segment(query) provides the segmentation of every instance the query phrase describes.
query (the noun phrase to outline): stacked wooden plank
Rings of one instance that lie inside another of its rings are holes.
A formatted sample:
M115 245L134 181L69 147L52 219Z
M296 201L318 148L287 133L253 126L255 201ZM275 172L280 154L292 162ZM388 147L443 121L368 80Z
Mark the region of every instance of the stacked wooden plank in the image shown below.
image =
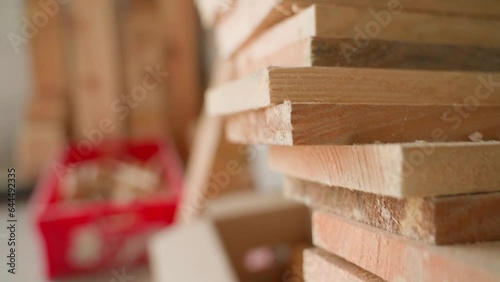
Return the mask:
M285 195L309 206L314 210L312 224L315 249L306 251L303 272L306 281L498 281L500 277L500 219L497 215L500 192L500 77L499 68L500 34L493 31L500 26L499 5L493 1L336 1L259 1L251 8L242 0L215 25L216 42L226 59L222 65L224 74L206 94L206 112L212 116L225 116L227 137L234 142L245 144L270 144L270 165L287 176L284 186Z

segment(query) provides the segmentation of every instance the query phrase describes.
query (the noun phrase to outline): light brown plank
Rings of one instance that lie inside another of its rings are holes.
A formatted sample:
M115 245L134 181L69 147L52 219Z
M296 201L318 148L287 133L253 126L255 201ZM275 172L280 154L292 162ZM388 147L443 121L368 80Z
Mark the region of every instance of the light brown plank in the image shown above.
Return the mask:
M500 191L500 142L490 142L428 143L422 142L414 143L341 146L271 146L269 154L270 167L291 176L332 186L338 186L361 191L400 198L413 197L420 197L469 193Z
M193 1L163 0L157 0L159 4L159 12L161 16L161 25L159 28L164 32L163 36L166 46L166 64L168 73L167 82L168 85L167 102L163 107L168 119L170 129L177 147L181 156L185 161L188 158L190 141L193 133L201 102L200 77L198 51L199 42L198 41L196 11Z
M480 106L470 113L465 105L446 106L436 105L397 105L375 104L293 104L286 102L277 106L236 114L228 117L226 125L226 137L234 143L249 144L298 145L329 145L380 143L391 143L425 141L441 141L434 138L438 128L442 134L447 136L446 141L470 141L470 136L476 132L480 132L484 140L500 140L500 106ZM467 114L467 118L461 118L460 112Z
M361 268L339 257L318 248L308 249L304 250L304 278L306 282L329 282L333 279L337 282L382 282L384 280Z
M224 19L215 29L216 43L222 57L228 57L265 30L279 22L293 15L298 11L313 4L327 4L332 6L328 12L326 7L321 7L322 12L318 14L319 19L324 19L321 24L329 22L334 26L352 30L355 25L365 26L369 17L368 10L373 8L389 12L397 11L392 16L400 16L401 10L405 13L414 12L416 22L426 22L426 33L430 36L437 26L442 26L445 21L433 26L432 22L446 15L458 15L485 18L495 18L499 16L497 3L487 0L472 4L468 1L417 1L408 1L402 2L378 0L362 1L330 0L288 0L284 1L270 0L243 0L238 2L233 12ZM401 33L397 35L406 38L414 36L411 31L418 31L410 24L413 20L413 16L409 18L403 16L399 19L395 19L391 27L387 27L390 33L394 31L393 27L405 25L410 28L406 34ZM323 29L318 29L318 36L325 36ZM303 34L290 28L292 34ZM303 23L303 27L308 28L307 24ZM375 20L372 15L369 20ZM427 14L418 14L423 11Z
M157 0L132 0L125 11L121 22L123 29L123 37L124 63L126 82L126 94L130 97L139 97L134 102L129 116L130 134L131 138L164 138L167 134L168 123L165 109L167 90L167 79L153 76L147 71L158 67L166 73L165 58L165 42L162 37L161 23Z
M286 67L329 66L377 68L446 70L483 71L498 71L500 67L500 48L491 48L479 47L414 43L394 41L371 40L366 47L354 50L345 50L340 46L356 46L356 40L347 38L343 39L308 37L295 42L281 48L276 48L276 45L264 38L258 38L245 48L236 54L232 60L234 68L231 80L237 79L258 69L269 66ZM279 37L286 36L287 30L280 30ZM262 46L263 54L257 50ZM276 28L282 25L278 24Z
M72 102L74 106L73 116L74 118L73 137L77 139L86 138L93 132L100 131L106 137L115 137L121 135L124 127L124 119L119 118L125 111L125 104L121 104L119 99L121 90L120 83L118 35L118 29L115 15L116 9L115 1L87 0L76 0L69 3L69 14L71 23L68 35L72 37L72 55L73 59L72 84ZM113 130L105 130L113 127Z
M424 104L447 105L461 104L467 101L479 105L500 105L500 97L495 87L500 86L500 74L496 73L404 70L324 67L283 68L268 67L260 70L243 78L208 90L205 107L209 115L225 115L282 103L288 100L294 103L347 103L352 104L363 103L370 104L415 105Z
M344 220L337 216L319 212L315 212L313 216L313 240L315 245L349 261L389 281L417 281L421 282L434 281L452 281L461 282L478 281L491 282L500 280L500 242L480 243L468 245L434 246L409 240L372 227L351 221Z
M59 99L64 100L67 93L67 88L65 64L64 60L65 56L62 35L64 24L64 18L61 11L63 7L59 4L55 4L59 11L50 16L43 10L39 2L35 0L28 0L26 8L27 18L31 21L35 15L39 15L42 13L48 17L47 24L37 28L38 31L34 37L29 40L30 54L31 52L33 81L34 87L33 87L35 95L45 97L56 97Z
M387 231L431 244L455 244L472 242L500 240L500 192L463 195L425 198L417 198L399 199L351 190L333 186L329 186L290 177L286 177L283 188L286 197L303 203L312 208L336 214L342 217L364 223Z
M44 15L48 18L45 25L36 27L36 33L28 40L32 80L32 93L28 96L22 122L18 125L16 143L13 149L13 160L19 173L18 181L24 185L33 185L47 163L57 151L61 150L67 138L66 127L68 123L67 101L68 97L68 86L66 73L65 52L64 43L62 38L64 23L63 13L61 12L62 6L56 3L48 14L38 0L26 0L25 14L27 19L32 22L36 15Z

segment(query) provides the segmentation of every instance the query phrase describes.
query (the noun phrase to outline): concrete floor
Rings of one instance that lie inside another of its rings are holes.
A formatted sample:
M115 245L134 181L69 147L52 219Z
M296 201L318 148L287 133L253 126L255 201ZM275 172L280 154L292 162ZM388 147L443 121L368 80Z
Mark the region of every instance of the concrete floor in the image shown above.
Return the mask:
M45 279L43 273L43 268L37 240L28 215L26 202L17 203L16 217L18 218L16 243L17 247L17 255L16 276L7 272L6 258L7 250L7 232L6 227L7 205L6 201L0 204L0 282L48 282L49 280ZM124 279L118 276L122 269L111 270L97 275L77 277L69 279L59 279L53 281L68 282L85 282L89 281L96 282L126 282L130 281L137 282L150 282L151 280L147 267L141 267L139 268L125 269L125 273L130 276L130 279Z

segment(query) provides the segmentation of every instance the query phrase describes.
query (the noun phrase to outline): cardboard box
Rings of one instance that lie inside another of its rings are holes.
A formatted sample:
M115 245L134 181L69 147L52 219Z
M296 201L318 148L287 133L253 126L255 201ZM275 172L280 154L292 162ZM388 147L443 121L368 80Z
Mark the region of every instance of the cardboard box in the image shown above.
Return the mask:
M153 273L156 282L180 281L251 281L260 282L281 280L291 261L294 246L310 242L310 215L308 209L303 206L283 199L281 195L267 195L249 191L236 193L213 201L208 211L206 218L190 224L175 227L155 235L149 247L150 260Z

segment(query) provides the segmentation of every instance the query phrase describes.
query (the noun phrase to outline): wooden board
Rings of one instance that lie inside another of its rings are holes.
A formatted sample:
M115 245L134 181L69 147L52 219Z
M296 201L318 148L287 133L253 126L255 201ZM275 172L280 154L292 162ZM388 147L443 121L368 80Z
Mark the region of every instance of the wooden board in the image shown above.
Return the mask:
M208 90L206 98L205 108L209 115L220 115L231 114L247 110L256 109L282 103L288 100L294 103L335 103L356 104L361 103L372 104L413 105L430 104L451 106L456 104L473 103L477 105L500 105L500 96L495 91L495 87L499 85L500 73L462 72L406 70L354 68L320 67L284 68L268 67L240 79Z
M122 18L124 60L127 96L138 97L131 109L129 120L130 128L130 134L132 138L164 138L167 134L167 120L165 108L167 91L167 79L151 75L148 71L157 67L166 72L165 59L165 42L162 37L162 31L160 27L160 17L157 0L131 0Z
M332 5L332 9L321 8L323 13L318 14L319 19L328 19L332 25L352 31L355 25L366 26L368 21L355 22L364 18L369 18L368 9L374 9L386 11L400 11L394 13L395 19L391 27L385 27L390 30L395 26L400 26L405 23L410 28L407 33L402 37L412 36L410 31L416 31L416 27L409 24L413 19L426 23L426 33L431 33L443 23L434 26L433 21L444 15L460 15L476 17L494 18L499 16L497 3L487 0L472 4L468 1L428 1L408 2L396 4L382 0L360 1L338 0L288 0L284 1L272 0L243 0L238 2L232 13L225 18L215 29L216 44L222 57L227 58L266 29L287 18L293 16L296 12L313 4L327 4ZM405 13L410 12L426 12L430 14L423 14L408 18L400 15L401 10ZM395 16L401 16L401 21ZM303 28L309 27L304 23ZM325 31L318 28L318 32ZM321 37L325 34L316 34ZM369 20L374 20L373 15ZM365 15L361 16L364 11Z
M234 143L249 144L295 145L354 144L412 142L420 140L427 141L437 141L433 137L436 128L440 128L447 137L446 141L470 141L470 136L476 132L480 132L483 140L500 140L500 106L480 106L465 119L460 119L457 112L467 113L466 106L422 105L353 104L292 104L286 101L285 103L254 111L249 111L229 116L226 125L226 134L228 139ZM454 123L457 118L461 120L459 125Z
M373 226L387 231L431 244L457 244L461 243L500 240L500 192L426 198L417 198L399 199L351 190L333 186L328 186L291 177L286 177L283 188L286 197L303 203L314 209L318 209Z
M48 15L37 0L26 1L25 14L30 21L37 15L43 14L48 17L45 25L36 27L36 32L28 43L31 61L32 87L33 92L28 97L22 123L18 125L15 145L13 149L13 160L19 172L18 181L23 185L33 185L45 166L51 159L57 150L61 149L66 140L66 126L68 122L67 103L68 95L64 44L62 39L64 23L60 5L56 3Z
M304 268L305 282L330 282L333 278L337 282L380 282L385 281L380 278L365 270L343 259L318 248L308 249L304 251Z
M249 190L253 187L247 160L247 156L244 146L227 143L224 137L224 130L221 118L203 116L199 121L193 141L191 158L189 159L184 182L185 184L184 195L179 209L178 218L183 221L188 222L202 215L212 200L223 195L237 191L245 190Z
M313 216L313 240L315 245L343 258L388 281L417 281L421 282L434 281L454 281L458 282L481 281L487 282L500 281L500 242L484 243L479 243L468 245L434 246L416 242L384 231L355 222L342 219L338 216L315 212Z
M240 78L260 68L271 66L286 67L329 66L376 68L447 70L459 70L498 71L500 67L500 48L491 48L479 47L429 44L379 40L371 40L369 45L352 53L344 54L341 46L356 46L356 40L347 38L343 39L312 37L305 38L283 47L265 36L267 32L262 36L257 38L234 56L232 60L234 68L231 80ZM280 29L275 38L281 38L287 35L287 29L281 29L281 23L271 29Z
M400 198L417 197L500 191L500 142L492 142L427 143L423 142L399 144L386 144L343 146L272 146L269 151L270 167L291 176L332 186L338 186L361 191Z
M113 125L115 129L111 132L107 132L105 138L121 136L125 120L118 117L125 113L122 109L126 105L120 103L121 81L120 73L118 39L118 29L115 14L116 10L115 1L88 0L75 0L68 4L71 24L68 34L72 39L72 48L73 66L71 83L72 87L72 97L74 124L73 129L73 137L77 139L88 138L90 132L101 131L103 123Z
M163 108L167 116L170 130L180 154L183 159L187 160L189 153L189 147L196 122L201 102L200 75L198 53L198 41L196 11L193 1L163 0L157 0L159 4L159 11L161 15L161 24L159 28L164 31L164 37L166 48L166 55L165 62L168 74L167 79L168 86L167 101Z
M30 51L31 55L33 79L33 88L35 95L45 98L54 97L64 100L67 93L66 73L64 59L64 49L62 37L62 29L64 25L62 13L59 12L48 18L46 25L37 27L37 32L35 36L29 40ZM32 20L36 14L40 15L42 13L48 16L40 4L38 0L29 0L26 7L27 11L27 19ZM56 3L55 5L60 9L63 8Z

